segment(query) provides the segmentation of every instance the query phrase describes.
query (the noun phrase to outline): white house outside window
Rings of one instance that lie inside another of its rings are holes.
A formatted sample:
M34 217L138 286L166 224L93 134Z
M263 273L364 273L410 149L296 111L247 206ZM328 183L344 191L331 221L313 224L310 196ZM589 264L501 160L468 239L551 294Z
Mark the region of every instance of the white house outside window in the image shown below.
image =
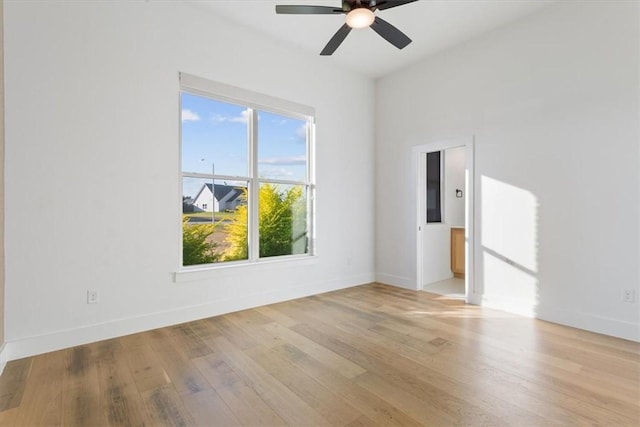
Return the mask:
M313 157L314 110L308 107L181 73L181 146L183 266L237 262L254 262L264 258L313 255Z

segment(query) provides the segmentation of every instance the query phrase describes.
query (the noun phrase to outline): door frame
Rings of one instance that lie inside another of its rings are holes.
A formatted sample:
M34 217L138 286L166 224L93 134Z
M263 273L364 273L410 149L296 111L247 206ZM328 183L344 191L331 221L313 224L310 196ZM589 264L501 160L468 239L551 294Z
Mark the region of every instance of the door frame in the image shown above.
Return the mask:
M475 174L474 167L475 163L474 158L475 149L473 136L437 141L412 147L412 167L414 182L414 202L416 218L416 289L422 290L424 273L423 240L422 227L426 225L425 220L425 208L426 182L424 178L426 163L426 153L460 147L465 147L465 264L465 301L469 303L478 304L474 285L475 281L474 263L475 257L475 218L474 199L475 191L474 180Z

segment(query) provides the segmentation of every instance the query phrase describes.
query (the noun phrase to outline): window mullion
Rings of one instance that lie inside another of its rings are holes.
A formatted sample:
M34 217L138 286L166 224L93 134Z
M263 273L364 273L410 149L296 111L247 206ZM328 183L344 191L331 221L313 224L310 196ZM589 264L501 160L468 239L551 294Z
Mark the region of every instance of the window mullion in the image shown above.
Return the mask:
M210 173L186 172L181 172L182 177L196 178L207 179L238 181L245 181L249 180L249 177L245 176L226 175L222 175L218 174L213 175Z
M314 121L307 119L306 130L306 150L307 162L306 179L308 183L307 187L307 232L310 237L308 247L309 254L315 255L316 250L315 245L315 186L311 183L315 182L314 158L315 154L314 151L315 144L313 140L315 133L315 125Z
M249 208L248 226L249 261L257 261L259 258L259 191L258 168L258 121L256 109L248 108L249 113L248 128L249 160L250 174L249 197L248 210Z

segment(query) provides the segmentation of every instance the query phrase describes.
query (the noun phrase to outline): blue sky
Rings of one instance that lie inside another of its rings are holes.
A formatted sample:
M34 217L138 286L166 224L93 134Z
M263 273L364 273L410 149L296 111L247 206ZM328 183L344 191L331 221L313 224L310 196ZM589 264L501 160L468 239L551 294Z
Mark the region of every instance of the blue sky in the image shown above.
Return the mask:
M248 176L247 123L247 112L244 107L189 94L182 93L182 172L211 173L213 163L216 175ZM263 111L258 111L258 162L259 176L264 178L304 181L306 172L306 154L305 121ZM183 185L184 195L194 196L205 181L186 178Z

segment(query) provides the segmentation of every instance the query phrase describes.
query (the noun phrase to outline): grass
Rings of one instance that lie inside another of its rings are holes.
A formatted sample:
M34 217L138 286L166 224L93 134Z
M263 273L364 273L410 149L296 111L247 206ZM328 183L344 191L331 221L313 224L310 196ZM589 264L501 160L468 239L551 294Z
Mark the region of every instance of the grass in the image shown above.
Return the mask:
M189 218L205 218L209 219L213 216L211 212L195 212L193 213L187 213L182 215ZM234 212L215 212L215 218L216 222L224 220L228 220L232 219Z

